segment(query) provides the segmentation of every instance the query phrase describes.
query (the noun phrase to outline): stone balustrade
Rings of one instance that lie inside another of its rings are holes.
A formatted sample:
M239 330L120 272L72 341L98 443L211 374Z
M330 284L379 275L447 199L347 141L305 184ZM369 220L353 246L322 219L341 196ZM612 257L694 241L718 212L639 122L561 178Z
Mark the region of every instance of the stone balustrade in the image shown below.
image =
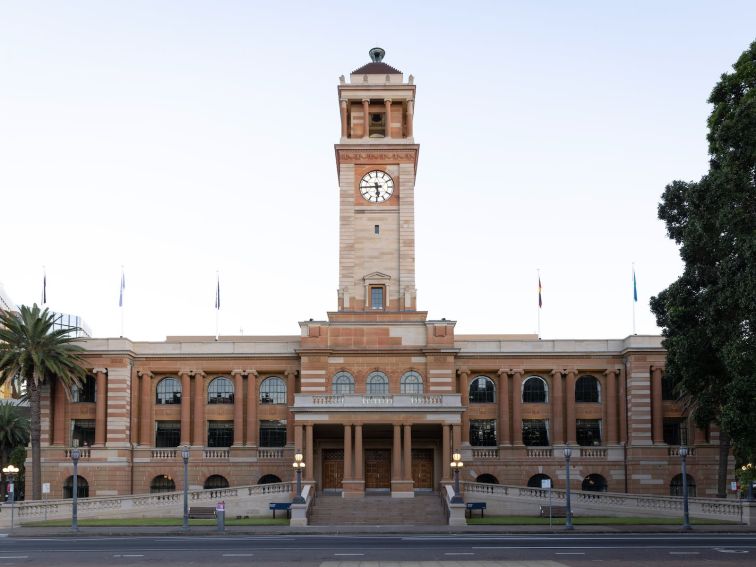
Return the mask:
M282 448L258 448L257 454L259 460L280 460L284 458L284 454L285 450Z
M178 452L176 449L151 449L151 458L154 460L174 460L177 458Z
M526 456L529 458L551 458L553 455L553 449L541 447L537 448L530 448L530 447L526 449Z
M592 447L585 446L579 447L578 458L592 458L605 459L607 456L607 447Z
M498 448L494 447L481 448L477 448L473 447L472 450L472 458L484 460L489 459L499 459L499 453Z
M203 457L206 459L224 460L228 460L230 456L230 450L226 448L213 448L209 449L203 449Z
M91 448L79 448L80 455L80 459L89 459L91 456ZM66 459L70 459L71 455L72 449L66 448L68 449L64 449L64 455Z
M373 408L410 409L439 409L462 408L460 394L409 394L385 395L341 394L337 395L323 394L295 394L294 408L298 410L331 410L335 409L342 410Z
M680 457L679 453L680 447L678 446L673 446L668 448L668 457ZM696 455L696 447L688 447L688 457L692 457Z

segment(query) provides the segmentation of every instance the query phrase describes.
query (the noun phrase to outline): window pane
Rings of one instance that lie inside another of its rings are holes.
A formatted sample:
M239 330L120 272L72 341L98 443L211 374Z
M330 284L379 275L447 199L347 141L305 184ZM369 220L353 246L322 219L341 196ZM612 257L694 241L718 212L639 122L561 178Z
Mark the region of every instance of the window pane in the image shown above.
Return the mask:
M72 401L82 403L93 403L96 401L95 396L95 392L96 380L94 376L90 375L86 375L81 386L72 386L71 391Z
M338 372L333 379L333 393L341 395L346 394L354 394L354 378L347 372Z
M181 404L181 385L177 379L168 377L161 380L157 386L156 399L156 403L160 405L173 404Z
M423 389L422 378L417 372L411 371L403 375L401 379L401 393L408 394L423 394Z
M523 388L523 403L545 403L547 399L546 392L546 386L544 380L539 377L530 377L525 382Z
M72 428L71 445L75 447L84 447L93 445L95 438L95 420L86 420L76 419L72 421Z
M388 395L388 378L381 372L373 372L368 376L367 385L367 395Z
M371 297L371 309L383 309L384 305L383 296L383 287L370 287Z
M229 447L233 444L234 430L233 421L208 421L208 447Z
M470 420L470 444L473 446L493 446L497 445L496 432L496 420Z
M549 444L547 426L546 420L522 420L522 431L523 443L528 446L548 446Z
M181 431L180 422L168 421L158 421L156 424L156 432L155 447L177 447L180 443L180 435Z
M470 385L469 394L469 399L471 403L493 403L495 400L495 389L493 381L487 377L481 376L473 380Z
M668 418L663 420L663 434L664 442L669 445L683 445L687 444L687 423L684 419L674 418Z
M287 395L286 384L280 377L269 377L263 381L260 387L260 402L264 404L285 404Z
M260 432L259 439L260 447L284 447L287 441L286 436L286 420L264 420L260 422Z
M583 403L595 403L599 402L599 382L594 376L581 376L577 381L575 385L575 401Z
M228 378L222 377L218 377L213 380L208 387L208 404L232 404L234 401L234 385Z
M576 422L576 431L577 443L582 446L601 445L601 420L584 420L578 419Z

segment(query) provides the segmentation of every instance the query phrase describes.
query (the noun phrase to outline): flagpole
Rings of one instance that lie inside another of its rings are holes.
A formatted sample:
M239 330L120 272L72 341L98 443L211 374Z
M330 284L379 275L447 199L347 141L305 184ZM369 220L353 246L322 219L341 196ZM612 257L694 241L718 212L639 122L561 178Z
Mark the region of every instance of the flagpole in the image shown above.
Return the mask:
M119 300L120 316L121 328L120 333L120 337L123 338L124 334L124 312L123 297L125 286L124 266L121 264L121 276L120 289Z
M633 292L632 309L632 323L633 335L636 335L636 314L637 292L635 270L635 264L633 261L632 266Z
M46 266L43 265L43 280L42 301L42 307L44 308L47 302L46 293Z
M538 283L538 309L537 314L538 312L537 321L537 335L540 340L541 337L541 307L542 303L541 298L541 288L540 273L540 269L537 269Z
M217 283L216 290L216 300L215 304L216 310L216 336L215 338L217 342L219 339L219 319L220 301L219 278L219 269L216 272L216 279Z

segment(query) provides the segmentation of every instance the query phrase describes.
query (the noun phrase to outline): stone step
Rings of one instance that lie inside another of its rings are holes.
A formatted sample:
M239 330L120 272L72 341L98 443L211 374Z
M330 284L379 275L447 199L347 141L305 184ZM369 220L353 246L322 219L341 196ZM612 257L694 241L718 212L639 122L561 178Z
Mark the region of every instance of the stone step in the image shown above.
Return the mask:
M360 498L345 499L336 495L318 495L311 510L309 523L315 525L359 524L364 525L445 525L446 521L443 505L438 494L422 494L412 498L393 498L383 495L377 496L371 495Z

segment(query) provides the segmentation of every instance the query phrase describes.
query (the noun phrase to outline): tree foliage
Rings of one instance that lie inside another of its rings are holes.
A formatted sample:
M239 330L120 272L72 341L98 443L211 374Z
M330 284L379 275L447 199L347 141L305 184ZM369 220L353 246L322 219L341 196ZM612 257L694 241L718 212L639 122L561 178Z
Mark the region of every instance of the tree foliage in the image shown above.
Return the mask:
M23 447L29 442L29 421L23 414L20 407L15 403L9 401L7 402L0 402L0 467L4 467L9 461L11 451L17 447Z
M651 307L663 331L665 347L668 353L666 371L680 393L689 398L697 426L705 426L712 422L720 425L724 445L729 438L739 460L751 460L756 453L756 428L753 424L756 413L756 202L756 45L754 41L733 66L734 72L722 75L708 100L714 107L708 121L710 164L708 173L698 182L675 181L666 187L658 210L659 218L665 222L668 234L679 246L684 265L683 274L651 301ZM724 493L724 479L720 473L720 493Z
M36 304L32 307L21 306L19 312L0 312L0 385L19 376L23 380L29 396L31 420L32 469L31 473L32 497L35 501L41 498L41 453L40 449L41 431L40 388L46 381L59 380L67 387L74 385L80 385L85 373L80 353L83 349L74 343L76 339L70 335L70 329L54 329L55 314L46 309L42 310Z

